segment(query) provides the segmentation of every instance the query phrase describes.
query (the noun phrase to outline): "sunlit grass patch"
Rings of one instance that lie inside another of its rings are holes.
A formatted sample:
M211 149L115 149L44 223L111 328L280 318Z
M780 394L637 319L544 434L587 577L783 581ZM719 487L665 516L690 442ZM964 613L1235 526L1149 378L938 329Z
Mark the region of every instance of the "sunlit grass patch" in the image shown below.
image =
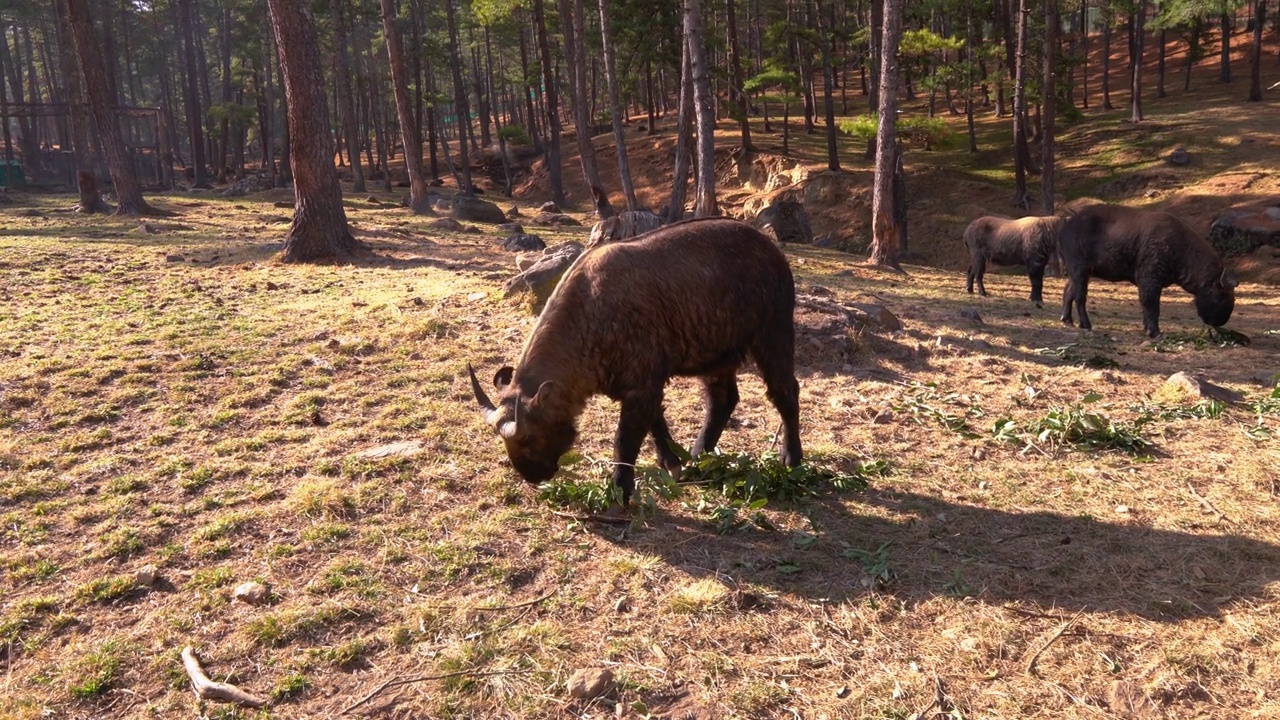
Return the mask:
M668 610L677 614L703 614L725 611L729 606L732 593L723 583L711 578L701 578L682 585L668 594L664 601Z
M68 683L68 690L72 697L79 699L88 699L102 694L109 690L117 680L125 660L126 647L123 641L113 638L102 642L81 656L74 666L67 671Z

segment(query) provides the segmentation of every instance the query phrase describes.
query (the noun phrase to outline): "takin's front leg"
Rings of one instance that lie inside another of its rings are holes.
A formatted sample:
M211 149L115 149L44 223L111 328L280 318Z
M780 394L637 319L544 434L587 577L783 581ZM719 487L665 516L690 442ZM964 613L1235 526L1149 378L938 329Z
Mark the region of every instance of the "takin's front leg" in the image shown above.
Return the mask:
M1029 275L1031 286L1031 291L1030 300L1035 304L1037 308L1042 308L1043 296L1042 298L1043 283L1045 272L1045 266L1031 266L1029 269Z
M1146 285L1139 285L1139 298L1143 313L1143 320L1144 330L1149 337L1154 339L1160 335L1158 323L1160 311L1160 301L1162 290L1158 285L1150 284Z
M659 465L672 475L675 480L679 482L682 469L682 461L676 450L679 446L672 437L663 410L660 410L654 420L650 433L653 440Z
M705 451L714 451L732 413L739 401L739 393L737 388L736 369L703 378L704 390L704 399L706 406L703 426L691 452L691 456L696 457Z
M655 393L630 395L622 399L619 423L615 433L613 483L622 490L623 505L628 505L635 486L635 467L644 439L661 416L662 400L662 391Z

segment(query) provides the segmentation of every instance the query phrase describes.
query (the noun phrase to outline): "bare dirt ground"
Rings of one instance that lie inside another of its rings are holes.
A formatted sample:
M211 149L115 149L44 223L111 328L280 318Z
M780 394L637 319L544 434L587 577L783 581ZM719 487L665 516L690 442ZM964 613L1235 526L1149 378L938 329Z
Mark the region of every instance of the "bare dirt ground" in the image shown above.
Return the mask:
M0 716L18 718L281 717L441 717L1268 718L1280 714L1280 403L1280 292L1263 282L1244 282L1230 327L1253 339L1243 347L1206 338L1184 293L1166 293L1161 343L1144 341L1133 287L1098 283L1090 297L1096 332L1081 334L1025 300L1027 281L1014 273L989 277L989 299L965 295L956 238L975 210L1000 210L1012 188L997 144L1005 121L986 120L984 152L911 153L913 250L928 262L891 275L837 250L788 246L800 288L845 302L881 302L904 321L904 331L854 333L838 344L805 342L797 349L806 452L841 469L883 460L889 469L864 492L828 492L725 521L723 502L694 487L622 527L568 518L518 479L472 404L464 364L488 374L516 358L534 317L498 290L513 264L490 235L439 232L396 206L348 200L351 221L377 257L349 266L297 267L271 261L288 221L275 193L235 200L184 192L155 199L176 216L150 225L70 214L71 197L20 196L0 213L0 697ZM1148 104L1150 126L1126 127L1117 111L1065 132L1062 194L1173 207L1203 226L1223 207L1276 196L1275 103L1215 105L1244 91L1199 79L1187 95ZM778 419L750 371L722 450L759 454L769 449ZM616 406L597 399L580 421L579 462L566 474L597 484L605 479ZM190 692L178 651L194 645L210 675L273 701L261 711L197 701ZM1243 397L1222 407L1158 394L1165 377L1178 370L1202 373ZM666 406L678 440L689 443L702 416L695 383L676 380ZM570 698L563 684L577 668L610 668L615 685L594 701ZM857 181L836 181L828 233L861 214ZM231 600L232 588L255 579L271 591L260 606ZM1087 448L1052 430L1094 425L1088 437L1133 449ZM368 459L359 452L402 440L419 443L410 455ZM1186 146L1198 161L1175 171L1162 163L1172 146ZM820 165L817 140L800 138L800 164ZM585 235L569 229L540 233L551 243ZM1152 172L1176 175L1169 185L1131 179ZM140 586L136 571L154 564L159 579ZM647 197L661 198L663 180L654 169ZM744 208L756 192L726 188ZM848 148L852 178L868 172ZM526 215L543 197L518 198Z

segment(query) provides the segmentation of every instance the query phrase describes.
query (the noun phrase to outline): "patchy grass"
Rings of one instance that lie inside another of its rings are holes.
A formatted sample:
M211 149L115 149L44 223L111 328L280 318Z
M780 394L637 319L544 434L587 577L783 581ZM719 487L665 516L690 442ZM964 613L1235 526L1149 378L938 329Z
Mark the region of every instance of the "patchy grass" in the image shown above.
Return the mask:
M1096 332L1080 333L1026 302L1026 277L989 274L989 298L968 297L957 272L917 265L891 275L831 249L787 247L801 289L823 286L837 302L881 302L905 322L902 332L860 334L855 351L837 361L802 342L797 355L806 464L793 471L774 460L777 415L751 370L719 452L691 463L678 487L643 454L630 525L584 520L616 500L605 482L618 406L600 397L587 404L573 463L540 490L517 478L473 405L464 369L469 361L485 376L515 359L535 320L519 301L500 297L513 260L490 237L437 231L390 202L349 204L356 232L378 255L348 266L287 266L271 261L283 231L272 194L229 201L201 192L156 198L181 218L158 234L138 233L134 222L66 213L73 198L15 195L21 205L0 210L0 594L0 637L6 664L0 716L35 719L43 713L127 718L188 716L194 707L175 650L192 643L220 658L217 677L276 700L269 716L331 716L390 677L469 672L378 696L388 713L419 717L558 717L601 713L566 697L563 682L578 667L612 667L624 717L908 717L927 708L941 688L953 716L1047 719L1122 715L1128 697L1157 716L1223 719L1280 714L1280 487L1279 294L1270 286L1242 284L1230 333L1205 334L1185 294L1171 288L1161 307L1166 341L1146 343L1132 287L1098 282L1089 295ZM1063 193L1070 198L1154 167L1170 145L1183 142L1202 162L1186 172L1208 195L1176 198L1165 185L1137 185L1133 199L1200 212L1271 188L1268 113L1232 107L1224 114L1193 107L1148 126L1126 127L1117 111L1064 131ZM948 267L964 205L1008 200L1007 121L982 118L979 151L908 152L913 248ZM1245 394L1244 403L1168 402L1152 395L1177 370L1195 371ZM692 441L703 415L698 383L678 378L669 385L665 412L680 442ZM271 601L257 607L229 600L230 587L254 578L271 586ZM421 443L416 454L370 459L358 452L405 439ZM820 162L822 138L792 133L799 160ZM666 163L663 146L632 161L639 173ZM585 237L585 229L539 231L550 243ZM135 570L156 564L157 586L136 587ZM1077 622L1046 649L1047 640L1077 612ZM963 308L980 309L982 324L959 317ZM850 167L867 171L849 143ZM1025 666L1041 647L1036 677Z

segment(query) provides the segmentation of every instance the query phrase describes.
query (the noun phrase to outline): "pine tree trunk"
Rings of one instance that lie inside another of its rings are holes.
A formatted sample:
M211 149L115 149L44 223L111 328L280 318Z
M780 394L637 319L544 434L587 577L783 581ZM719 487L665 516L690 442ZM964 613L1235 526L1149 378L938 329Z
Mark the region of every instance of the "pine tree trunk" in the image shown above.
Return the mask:
M216 164L215 171L219 177L223 177L228 163L227 157L231 139L230 112L230 105L232 101L231 64L232 57L231 38L231 8L223 6L219 31L221 43L221 63L222 75L221 100L224 112L220 124L220 134L217 153L214 157Z
M1231 80L1230 54L1231 50L1231 16L1223 12L1220 16L1221 40L1220 65L1220 82L1228 84Z
M1026 0L1020 0L1018 15L1018 26L1014 104L1015 193L1012 202L1014 207L1027 208L1030 202L1030 198L1027 188L1028 159L1030 155L1027 136L1026 75L1026 39L1029 11Z
M525 32L527 22L519 22L519 42L521 77L521 93L524 99L528 133L536 152L541 153L544 149L540 137L534 104L534 92L531 82L532 78L528 50L528 44ZM523 10L519 15L523 20Z
M728 47L732 79L731 98L735 99L736 103L741 136L741 147L744 152L751 152L755 150L751 140L748 99L743 89L744 81L742 65L740 56L738 32L735 9L736 0L726 0L726 22L729 39ZM601 7L604 7L604 0L601 0Z
M1138 0L1135 12L1133 54L1133 64L1131 78L1131 122L1136 123L1143 121L1142 100L1142 74L1144 62L1145 34L1145 0Z
M119 202L117 214L134 216L161 214L149 206L143 198L120 131L118 116L111 107L105 66L85 0L68 0L68 17L75 41L92 113L97 126Z
M826 140L829 170L836 172L841 170L839 158L834 108L834 92L835 72L833 59L835 38L834 31L834 7L828 0L827 11L827 22L823 24L823 6L819 4L817 10L819 14L818 22L823 66L823 94L826 129Z
M626 144L625 129L623 123L621 104L616 73L616 64L613 45L613 32L609 14L609 0L599 0L598 4L602 39L602 51L605 63L605 71L620 180L628 210L636 210L638 206L630 170ZM650 104L650 116L652 124L652 108Z
M175 9L178 15L183 47L185 75L184 102L186 108L194 171L193 186L199 188L209 188L207 172L206 151L203 130L203 116L198 87L199 78L196 59L195 41L192 26L192 0L178 0Z
M712 95L704 34L701 0L685 0L684 17L685 41L689 48L695 112L697 124L697 183L695 191L695 218L718 215L715 192L715 169L714 165L715 99Z
M533 20L535 24L543 77L544 97L548 139L546 159L552 201L561 206L566 204L562 178L561 155L561 129L558 102L558 95L546 29L546 21L543 0L532 0Z
M1112 48L1111 44L1114 20L1109 0L1104 0L1105 4L1102 8L1103 36L1102 67L1102 80L1103 110L1114 110L1110 95L1110 73Z
M580 164L584 178L589 187L602 188L591 137L591 119L588 113L588 97L587 93L585 45L581 37L584 24L581 20L583 0L559 0L559 11L564 42L563 47L570 83L570 102L573 107L576 143L578 147Z
M1059 25L1058 0L1044 0L1044 19L1045 25L1043 75L1043 90L1041 202L1042 215L1049 216L1054 214L1055 206L1054 194L1055 142L1055 122L1057 98L1057 71L1056 67Z
M279 52L285 94L291 112L287 114L295 195L295 213L280 259L285 262L306 262L347 258L361 246L351 235L343 206L336 168L333 163L333 150L315 25L307 4L286 0L267 0Z
M367 193L366 182L362 165L360 161L360 143L358 139L358 122L352 92L352 86L350 74L350 54L348 50L349 38L343 6L343 0L330 0L330 15L333 28L335 49L337 54L336 73L338 100L341 112L342 131L348 148L353 176L353 193Z
M416 214L434 215L427 194L428 188L422 167L422 145L420 128L413 113L413 107L408 84L408 73L405 66L403 42L393 0L381 0L382 23L387 47L404 153L404 159L410 183L410 210Z
M461 49L459 43L458 27L454 0L445 0L449 39L449 53L454 85L455 107L455 116L458 120L460 160L460 171L459 192L470 195L473 191L469 152L465 132L471 128L469 101L462 74Z
M677 126L677 139L675 151L675 166L673 174L673 189L667 219L668 223L684 219L688 176L690 167L690 147L692 139L693 102L692 72L689 45L683 42Z
M1263 31L1265 20L1266 0L1254 0L1254 15L1252 45L1250 52L1250 88L1248 102L1260 102L1262 98L1261 68L1263 37Z
M75 159L78 178L83 172L93 179L93 159L88 140L88 116L84 105L82 76L75 57L75 50L69 14L68 0L56 0L56 26L67 101L69 109L71 144ZM108 211L95 188L85 188L78 182L80 193L79 202L75 209L79 212L89 214Z
M1166 29L1161 26L1159 36L1157 78L1157 98L1163 98L1168 96L1165 88L1166 62L1167 49L1166 44Z
M871 263L899 270L899 237L894 209L893 194L895 166L896 122L899 72L898 50L901 37L902 0L884 0L884 14L881 46L883 50L878 91L879 100L874 183L873 187Z

